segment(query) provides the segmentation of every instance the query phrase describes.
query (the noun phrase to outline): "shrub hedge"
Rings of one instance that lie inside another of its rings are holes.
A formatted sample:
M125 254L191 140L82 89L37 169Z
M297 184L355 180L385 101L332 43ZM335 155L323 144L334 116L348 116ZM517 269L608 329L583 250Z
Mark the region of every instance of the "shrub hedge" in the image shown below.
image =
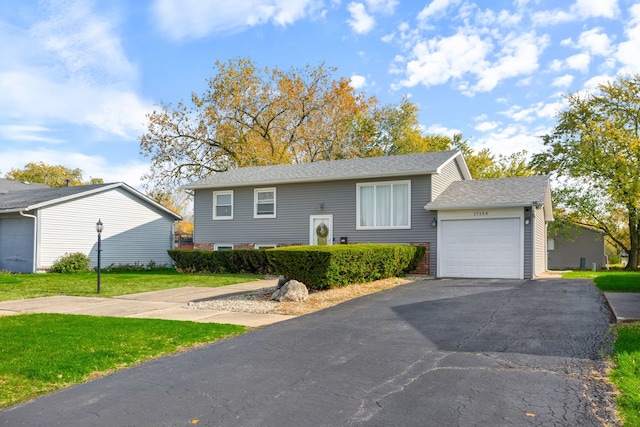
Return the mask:
M272 273L272 269L269 264L264 250L254 250L252 249L240 250L217 251L182 249L167 250L172 259L177 270L189 273L238 273L267 274Z
M276 274L282 275L289 279L294 279L304 283L311 288L322 289L345 286L354 283L361 283L390 277L399 276L415 269L419 260L425 255L425 248L407 245L379 244L351 244L347 245L323 246L297 246L276 248L265 251L266 255Z

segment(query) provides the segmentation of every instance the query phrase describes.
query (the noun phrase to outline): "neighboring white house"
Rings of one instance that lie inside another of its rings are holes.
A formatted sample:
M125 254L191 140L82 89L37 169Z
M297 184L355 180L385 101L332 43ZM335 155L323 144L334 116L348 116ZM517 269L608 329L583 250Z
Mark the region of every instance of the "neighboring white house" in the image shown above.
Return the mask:
M143 194L122 182L118 183L52 188L40 185L16 185L16 181L0 180L0 271L6 271L27 273L49 269L56 259L67 253L82 252L90 257L92 266L97 265L97 239L96 224L100 219L103 224L101 263L103 267L113 264L146 264L153 262L160 265L173 263L166 251L174 246L174 222L182 218Z

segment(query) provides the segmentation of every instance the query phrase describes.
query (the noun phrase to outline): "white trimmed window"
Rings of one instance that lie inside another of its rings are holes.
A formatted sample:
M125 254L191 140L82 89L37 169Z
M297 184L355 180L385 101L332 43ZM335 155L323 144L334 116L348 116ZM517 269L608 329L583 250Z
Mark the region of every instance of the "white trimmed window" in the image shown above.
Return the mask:
M254 189L254 218L276 218L276 188L263 188L261 189Z
M356 229L362 230L371 229L411 229L411 194L410 181L394 181L392 182L363 183L357 184L357 219Z
M213 220L222 220L233 219L233 190L227 191L213 191Z
M276 248L277 245L275 244L256 244L255 243L254 248L258 250L263 249L261 250L270 249Z
M233 244L214 244L214 250L216 251L229 250L233 250Z

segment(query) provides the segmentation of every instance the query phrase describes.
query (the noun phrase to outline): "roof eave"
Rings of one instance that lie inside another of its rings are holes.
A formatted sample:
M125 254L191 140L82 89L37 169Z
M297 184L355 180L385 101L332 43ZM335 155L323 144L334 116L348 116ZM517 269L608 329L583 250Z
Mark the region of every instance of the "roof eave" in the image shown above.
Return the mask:
M505 203L489 204L467 205L442 205L430 206L430 202L424 206L425 210L433 211L448 210L463 210L486 209L504 208L523 207L529 207L533 206L532 202L521 202L517 203Z
M179 187L183 189L195 190L200 189L209 189L254 186L264 186L282 184L295 184L334 181L340 181L364 179L387 178L401 177L421 175L431 175L439 172L436 170L424 170L420 170L397 173L376 174L366 175L340 176L306 178L292 179L284 179L268 181L263 180L231 183L224 183L190 184Z

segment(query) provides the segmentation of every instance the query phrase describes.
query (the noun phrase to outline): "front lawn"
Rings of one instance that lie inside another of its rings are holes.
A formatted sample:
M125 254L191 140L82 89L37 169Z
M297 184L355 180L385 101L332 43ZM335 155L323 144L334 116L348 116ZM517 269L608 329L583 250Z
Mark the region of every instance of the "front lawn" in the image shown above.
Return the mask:
M30 314L0 317L0 407L5 407L65 387L105 375L120 369L144 362L152 358L168 354L246 332L246 327L234 325L146 319L133 319L72 315L46 314Z
M193 274L179 273L172 269L153 270L124 272L101 272L101 293L97 294L97 273L65 274L52 273L42 274L22 274L0 273L0 301L60 295L81 296L100 296L109 297L141 292L161 290L187 286L216 287L262 279L262 276L243 274Z
M615 367L610 376L613 382L617 387L621 394L617 397L618 408L621 417L624 421L624 426L640 426L640 325L636 324L634 325L619 325L617 329L617 335L613 357Z
M611 292L640 292L640 272L624 271L573 271L561 274L563 278L581 278L592 279L597 287L602 291Z

